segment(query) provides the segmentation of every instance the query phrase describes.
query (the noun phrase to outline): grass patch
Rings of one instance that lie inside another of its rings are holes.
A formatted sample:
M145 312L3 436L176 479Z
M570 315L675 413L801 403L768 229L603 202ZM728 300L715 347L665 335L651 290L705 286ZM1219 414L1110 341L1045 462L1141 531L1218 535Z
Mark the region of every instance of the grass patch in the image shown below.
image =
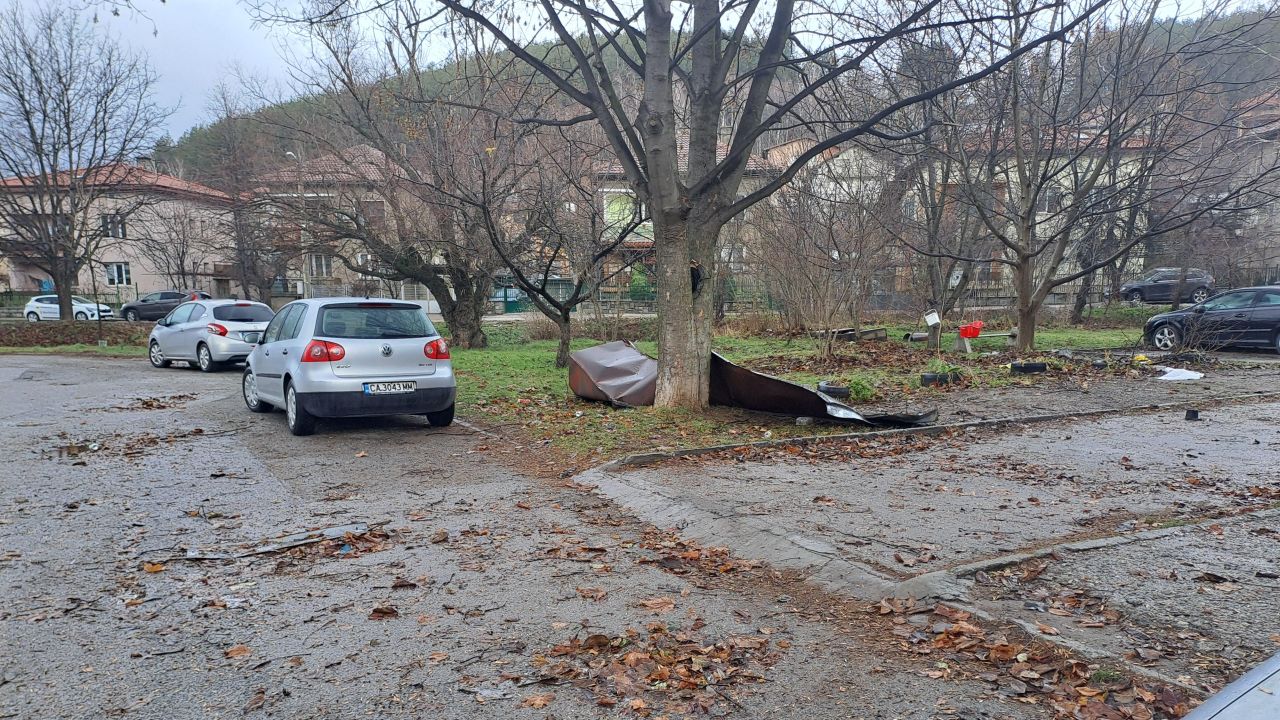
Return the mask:
M1109 668L1100 668L1091 674L1090 681L1093 686L1098 686L1121 681L1127 678L1122 672Z

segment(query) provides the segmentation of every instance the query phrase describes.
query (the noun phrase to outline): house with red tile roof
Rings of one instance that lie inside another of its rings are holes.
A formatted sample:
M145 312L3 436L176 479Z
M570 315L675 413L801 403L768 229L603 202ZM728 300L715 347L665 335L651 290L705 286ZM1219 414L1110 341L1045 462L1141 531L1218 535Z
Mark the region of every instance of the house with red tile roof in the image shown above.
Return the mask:
M94 168L63 171L49 176L0 178L0 193L20 196L0 218L0 287L18 293L50 292L53 288L51 276L22 257L19 249L6 256L4 238L17 239L19 234L8 224L22 221L20 207L32 207L31 218L45 217L37 211L47 200L40 199L80 187L91 188L92 204L87 211L88 223L103 236L97 255L81 272L73 292L83 295L96 293L101 301L117 305L163 289L201 289L222 297L243 294L235 280L231 262L226 258L228 215L234 199L219 190L157 170L145 157L136 164L116 163Z

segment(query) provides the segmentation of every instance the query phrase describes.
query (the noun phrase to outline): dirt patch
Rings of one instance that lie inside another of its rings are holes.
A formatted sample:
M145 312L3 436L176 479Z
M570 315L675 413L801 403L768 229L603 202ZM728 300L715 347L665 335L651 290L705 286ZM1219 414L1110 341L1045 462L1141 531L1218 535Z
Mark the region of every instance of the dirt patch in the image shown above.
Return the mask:
M126 404L97 409L102 412L119 412L148 411L172 409L178 409L184 407L186 403L197 398L196 394L177 394L159 397L145 397L135 398Z
M99 438L74 439L67 433L61 432L52 439L56 443L52 448L44 451L42 455L45 459L56 460L71 460L71 465L86 465L90 459L105 458L134 458L142 456L160 447L172 445L178 441L203 436L206 432L201 428L194 428L190 430L164 435L159 435L152 433L130 434L116 433Z
M0 347L37 347L82 344L96 344L99 338L98 323L67 321L43 322L33 323L0 323ZM133 323L114 321L101 323L101 336L110 346L145 346L154 323L145 322Z

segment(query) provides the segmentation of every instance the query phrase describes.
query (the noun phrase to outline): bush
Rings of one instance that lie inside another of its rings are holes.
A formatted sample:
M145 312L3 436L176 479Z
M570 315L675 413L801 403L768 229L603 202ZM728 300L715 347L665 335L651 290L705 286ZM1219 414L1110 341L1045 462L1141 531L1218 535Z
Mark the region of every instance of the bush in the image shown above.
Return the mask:
M97 322L73 321L44 321L33 323L21 322L0 323L0 346L11 347L38 347L62 345L91 344L95 346L99 338ZM153 323L134 323L111 321L102 323L102 336L109 345L145 347Z

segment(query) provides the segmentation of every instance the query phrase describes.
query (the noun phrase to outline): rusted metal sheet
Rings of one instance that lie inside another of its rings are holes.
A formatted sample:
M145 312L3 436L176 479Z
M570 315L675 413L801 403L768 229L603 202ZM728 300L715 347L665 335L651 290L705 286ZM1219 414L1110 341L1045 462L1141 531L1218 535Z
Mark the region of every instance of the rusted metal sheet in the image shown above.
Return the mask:
M715 405L735 407L761 412L804 417L826 418L872 425L925 425L936 421L936 413L864 416L851 407L827 395L797 384L740 367L713 352L710 370L710 402ZM592 347L573 353L570 360L569 383L574 393L580 397L628 406L652 405L655 397L657 362L627 342L619 341Z

